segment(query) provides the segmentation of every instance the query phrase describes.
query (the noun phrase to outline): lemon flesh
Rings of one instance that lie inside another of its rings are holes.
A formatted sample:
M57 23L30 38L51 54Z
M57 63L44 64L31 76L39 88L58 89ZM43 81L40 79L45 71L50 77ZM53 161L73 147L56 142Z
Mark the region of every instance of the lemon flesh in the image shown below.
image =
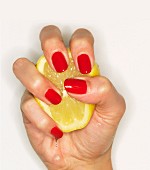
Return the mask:
M76 68L73 61L70 51L68 51L69 57L69 65L66 71L62 72L63 73L58 73L50 68L44 56L41 56L38 61L36 65L38 71L42 74L48 79L60 90L62 98L62 102L57 105L48 105L42 101L37 98L35 98L38 103L41 107L57 124L60 129L64 132L70 132L79 129L84 128L88 123L92 115L95 105L91 104L86 104L79 101L69 96L64 87L64 81L68 78L80 77L87 76L96 76L100 74L99 72L99 68L97 64L95 64L92 70L89 74L81 74Z

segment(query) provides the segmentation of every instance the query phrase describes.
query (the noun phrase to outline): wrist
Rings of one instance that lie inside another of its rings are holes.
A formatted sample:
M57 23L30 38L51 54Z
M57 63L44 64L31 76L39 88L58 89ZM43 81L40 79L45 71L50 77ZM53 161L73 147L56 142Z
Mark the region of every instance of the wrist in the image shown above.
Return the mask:
M84 170L113 170L112 166L111 155L111 149L109 149L105 154L94 160L80 163L80 165L75 165L73 169L74 170L79 170L77 169Z
M98 158L85 160L86 159L82 160L76 160L70 161L73 163L68 167L69 166L62 168L58 168L57 166L57 170L59 169L70 170L113 170L111 158L111 146L108 151L106 151L102 156L101 154ZM54 167L47 165L48 170L51 170L56 169Z

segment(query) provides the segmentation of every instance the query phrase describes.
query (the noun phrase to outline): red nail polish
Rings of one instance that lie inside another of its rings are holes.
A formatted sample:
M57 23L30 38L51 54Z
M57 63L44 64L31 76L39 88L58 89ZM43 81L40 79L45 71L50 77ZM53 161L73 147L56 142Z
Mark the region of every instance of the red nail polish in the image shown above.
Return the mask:
M77 61L78 59L78 64L80 72L83 74L87 74L91 72L91 63L88 55L86 54L82 54L78 56Z
M56 105L60 103L62 99L61 98L61 97L57 92L52 89L48 89L46 93L45 94L46 99L48 99L52 104Z
M57 72L64 72L67 68L68 66L66 60L64 56L61 52L55 52L52 56L52 62Z
M57 139L61 138L63 136L63 132L56 126L51 129L51 134Z
M64 83L65 88L67 92L79 94L85 94L87 91L87 85L85 80L77 79L66 79Z

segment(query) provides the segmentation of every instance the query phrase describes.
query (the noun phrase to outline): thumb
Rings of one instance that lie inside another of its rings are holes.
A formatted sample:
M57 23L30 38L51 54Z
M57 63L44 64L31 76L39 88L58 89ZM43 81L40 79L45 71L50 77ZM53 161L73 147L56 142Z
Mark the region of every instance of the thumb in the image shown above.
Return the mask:
M95 109L97 114L107 121L107 122L112 124L113 125L117 125L120 120L122 116L125 111L125 103L124 99L117 91L113 85L107 78L101 76L98 76L94 77L87 77L66 79L64 83L65 88L67 92L68 92L70 96L80 101L85 103L96 104L96 108Z

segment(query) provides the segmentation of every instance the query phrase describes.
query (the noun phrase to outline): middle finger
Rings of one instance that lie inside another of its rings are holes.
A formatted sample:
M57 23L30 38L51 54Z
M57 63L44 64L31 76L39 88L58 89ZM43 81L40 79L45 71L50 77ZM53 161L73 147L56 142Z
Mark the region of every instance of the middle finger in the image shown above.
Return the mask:
M43 28L40 34L41 45L45 56L48 62L52 69L58 72L63 72L67 69L69 61L68 60L68 54L62 38L61 33L58 27L51 25L50 25Z

